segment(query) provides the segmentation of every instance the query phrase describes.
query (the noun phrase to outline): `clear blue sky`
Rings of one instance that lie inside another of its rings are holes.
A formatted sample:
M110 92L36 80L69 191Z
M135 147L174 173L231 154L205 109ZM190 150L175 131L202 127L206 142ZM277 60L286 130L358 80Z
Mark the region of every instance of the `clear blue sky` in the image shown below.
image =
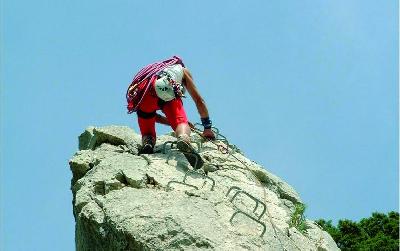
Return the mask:
M368 216L374 211L387 212L398 208L398 2L393 0L384 1L348 0L324 1L140 1L123 0L115 1L3 0L2 4L1 79L1 205L2 247L7 250L74 250L74 224L68 160L77 149L77 136L89 125L127 125L137 129L136 117L126 115L124 93L135 72L148 63L176 54L183 57L208 105L213 121L231 141L241 147L248 156L295 187L308 207L307 216L312 219L323 218L337 220L343 218L355 220ZM199 121L193 102L189 99L184 102L191 120ZM159 132L167 132L168 128L159 127Z

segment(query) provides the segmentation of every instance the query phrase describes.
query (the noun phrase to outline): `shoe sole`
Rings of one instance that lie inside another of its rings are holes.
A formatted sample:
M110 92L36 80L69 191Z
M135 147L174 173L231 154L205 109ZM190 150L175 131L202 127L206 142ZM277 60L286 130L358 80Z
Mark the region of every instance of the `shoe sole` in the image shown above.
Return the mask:
M177 142L177 147L184 155L188 161L191 166L195 169L199 169L203 166L204 162L199 154L194 150L190 144L182 140L181 140Z
M140 152L142 154L150 154L154 153L153 146L150 144L145 144L142 148Z

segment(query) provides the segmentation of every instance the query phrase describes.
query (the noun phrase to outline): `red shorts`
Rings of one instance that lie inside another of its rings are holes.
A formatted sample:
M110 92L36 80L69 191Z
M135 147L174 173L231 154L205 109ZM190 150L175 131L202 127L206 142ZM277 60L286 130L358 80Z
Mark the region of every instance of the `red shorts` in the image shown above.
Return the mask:
M156 138L155 123L155 112L160 109L166 116L169 123L174 131L179 124L184 123L188 124L188 120L183 105L181 98L176 98L170 101L166 102L162 101L152 92L148 92L143 99L139 107L138 112L138 122L140 130L142 135L150 135ZM145 113L145 116L141 115Z

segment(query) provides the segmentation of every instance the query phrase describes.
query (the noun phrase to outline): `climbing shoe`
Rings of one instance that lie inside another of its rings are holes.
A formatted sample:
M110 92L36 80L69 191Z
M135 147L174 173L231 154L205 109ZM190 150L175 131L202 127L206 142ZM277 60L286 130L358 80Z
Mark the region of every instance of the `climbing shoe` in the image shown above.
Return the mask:
M204 162L200 155L199 155L191 145L188 140L185 140L184 137L180 136L179 135L177 142L177 147L184 155L188 161L191 166L195 169L199 169L203 166Z
M142 141L142 146L139 152L139 154L150 154L154 153L154 147L155 141L152 136L143 136Z

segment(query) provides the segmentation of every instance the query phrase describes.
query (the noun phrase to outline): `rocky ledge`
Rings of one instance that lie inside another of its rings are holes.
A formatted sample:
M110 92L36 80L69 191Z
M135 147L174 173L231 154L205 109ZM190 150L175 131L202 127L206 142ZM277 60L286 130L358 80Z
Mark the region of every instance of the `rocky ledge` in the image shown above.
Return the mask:
M302 202L297 192L289 185L254 162L246 158L239 149L222 138L214 142L202 142L198 135L192 134L194 145L206 162L202 170L194 172L183 155L175 149L173 142L175 138L172 134L159 136L157 140L156 153L149 155L137 155L141 137L128 127L117 126L89 127L79 137L79 150L69 162L72 173L71 189L73 194L73 212L76 223L75 237L77 250L277 250L339 250L330 235L322 230L317 224L304 218L301 212L297 211Z

